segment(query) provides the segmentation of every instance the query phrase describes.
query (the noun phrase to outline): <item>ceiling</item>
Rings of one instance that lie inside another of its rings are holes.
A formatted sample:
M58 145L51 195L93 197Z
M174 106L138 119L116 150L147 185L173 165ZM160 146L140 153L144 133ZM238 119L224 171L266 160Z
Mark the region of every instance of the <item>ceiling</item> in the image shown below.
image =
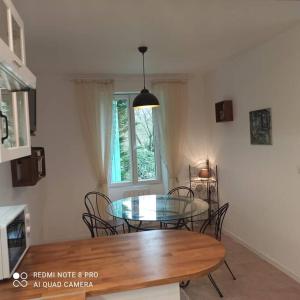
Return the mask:
M36 71L44 69L57 73L136 74L141 72L141 59L137 51L137 46L145 44L151 49L146 54L146 71L153 74L170 73L192 73L199 70L206 70L230 57L257 45L296 24L300 21L300 1L251 0L69 0L13 0L25 24L26 46L29 65Z

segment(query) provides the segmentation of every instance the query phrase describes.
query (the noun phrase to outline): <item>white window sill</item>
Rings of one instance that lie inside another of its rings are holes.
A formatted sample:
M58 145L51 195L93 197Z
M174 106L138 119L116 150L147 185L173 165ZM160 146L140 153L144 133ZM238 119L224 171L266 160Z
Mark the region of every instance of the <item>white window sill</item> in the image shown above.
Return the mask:
M154 185L158 185L162 184L162 181L158 180L151 180L147 181L143 181L138 183L127 182L119 183L110 184L109 186L109 189L121 188L130 187L132 188L137 187L145 187Z

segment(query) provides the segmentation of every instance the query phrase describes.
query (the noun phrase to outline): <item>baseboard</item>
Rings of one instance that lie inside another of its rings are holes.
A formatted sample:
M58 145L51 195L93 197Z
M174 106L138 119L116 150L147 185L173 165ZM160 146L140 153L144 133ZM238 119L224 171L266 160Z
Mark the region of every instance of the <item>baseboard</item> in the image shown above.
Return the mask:
M249 250L253 252L262 259L266 261L293 279L299 283L300 283L300 277L293 272L289 270L281 264L274 259L264 254L256 249L250 245L237 235L223 228L223 230L224 234L230 237L234 240L239 243L245 247Z

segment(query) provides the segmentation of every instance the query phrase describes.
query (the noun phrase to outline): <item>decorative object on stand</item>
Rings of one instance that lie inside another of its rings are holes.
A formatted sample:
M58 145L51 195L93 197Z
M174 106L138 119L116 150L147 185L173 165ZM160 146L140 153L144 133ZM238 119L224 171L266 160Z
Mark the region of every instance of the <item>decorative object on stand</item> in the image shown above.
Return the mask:
M45 161L45 151L43 147L32 147L31 149L32 155L28 156L17 159L11 161L12 183L14 187L28 186L32 186L36 184L40 179L46 176Z
M271 129L272 131L271 120L271 110L272 109L268 108L267 109L263 109L249 112L250 122L250 130L251 144L254 145L272 145L272 134Z
M149 49L145 46L140 46L142 47L138 47L139 52L142 53L143 61L143 74L144 86L140 93L140 94L137 95L133 102L133 107L136 108L155 107L159 107L159 102L155 95L152 94L146 89L145 84L145 73L144 60L144 56L145 52Z
M216 118L216 122L224 122L233 121L233 109L232 100L226 100L216 103L215 104L215 110Z
M203 168L200 169L199 174L199 178L204 179L208 179L210 176L209 163L208 159L206 162L207 165Z
M201 162L194 166L189 165L189 177L190 187L194 192L196 198L200 198L203 200L207 201L209 205L208 216L209 218L219 207L218 182L218 170L217 165L212 165L208 159Z

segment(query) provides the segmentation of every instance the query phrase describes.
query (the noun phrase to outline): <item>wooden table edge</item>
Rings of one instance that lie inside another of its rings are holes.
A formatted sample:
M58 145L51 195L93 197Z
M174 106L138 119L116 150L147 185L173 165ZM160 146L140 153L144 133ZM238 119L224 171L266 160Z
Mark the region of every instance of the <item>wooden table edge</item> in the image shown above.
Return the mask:
M188 275L184 276L168 277L170 278L150 281L145 283L137 284L133 286L131 285L125 285L119 286L116 288L111 288L104 291L106 292L89 291L88 289L86 292L86 296L92 296L103 295L112 293L116 293L120 292L120 287L122 290L122 292L141 289L151 287L162 285L165 285L175 283L180 283L181 281L185 281L200 277L205 276L214 271L218 269L224 262L226 254L226 251L224 247L224 256L220 261L219 263L210 268L203 271L192 273Z

